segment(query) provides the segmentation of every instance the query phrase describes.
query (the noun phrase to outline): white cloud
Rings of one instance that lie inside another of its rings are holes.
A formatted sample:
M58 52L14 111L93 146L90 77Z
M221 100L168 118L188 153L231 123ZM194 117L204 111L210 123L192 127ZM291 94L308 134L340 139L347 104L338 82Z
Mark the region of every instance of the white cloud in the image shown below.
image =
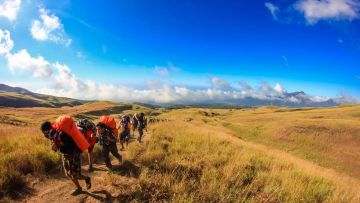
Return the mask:
M277 82L274 88L274 90L278 93L284 93L285 91L283 87L278 83Z
M266 93L270 93L272 90L272 89L269 84L268 84L264 82L262 85L261 90L262 88L262 91Z
M356 0L299 0L295 5L295 9L303 13L305 18L309 24L314 24L321 20L336 20L343 19L352 20L358 17L359 6L359 2Z
M181 69L180 68L175 66L174 64L170 62L169 64L168 62L168 66L171 71L176 72L180 72Z
M30 56L26 49L23 49L18 52L14 54L10 54L7 56L8 64L9 69L13 72L18 71L28 72L32 74L34 77L38 77L45 78L50 77L52 73L52 70L49 62L45 60L42 56L34 57Z
M356 97L348 93L344 92L342 92L339 96L339 97L335 99L337 103L342 104L359 104L360 102L359 98Z
M44 8L39 8L39 11L40 15L38 20L33 21L30 31L33 38L40 41L52 41L56 43L61 44L67 47L71 44L72 40L71 39L67 37L62 24L61 24L60 20L56 15L52 14L50 14L50 12Z
M14 45L14 44L11 38L10 33L8 30L4 30L0 29L0 55L3 55L8 56Z
M46 94L82 99L95 100L106 100L150 103L163 104L216 104L214 103L241 105L250 105L248 104L259 105L273 104L282 105L304 105L304 101L312 102L307 105L313 105L319 102L327 102L330 98L318 97L313 97L309 96L304 93L297 93L289 95L280 84L275 85L274 89L264 82L260 88L253 88L248 85L248 91L244 91L233 89L229 89L225 90L212 87L201 89L191 88L179 86L173 86L156 80L148 81L146 88L136 88L120 85L97 83L93 81L83 80L79 79L73 74L68 66L57 62L51 66L55 67L56 73L53 77L54 84L52 86L40 89L38 92ZM225 84L223 79L214 79L215 84ZM349 102L348 96L346 100L342 98L335 101L340 102ZM352 102L357 101L353 99Z
M169 75L169 71L168 69L163 67L155 66L154 71L156 73L164 77L170 76Z
M21 0L6 0L1 3L0 6L0 16L6 17L9 21L14 21L17 17L18 12L20 8L21 2Z
M215 87L217 87L224 90L230 89L231 87L229 83L227 81L217 77L214 77L210 78L210 80L211 84Z
M242 90L245 91L251 91L252 89L252 88L249 84L244 81L240 81L239 84Z
M279 7L269 2L267 2L266 1L265 6L270 12L274 20L275 19L276 21L277 17L277 13L279 12Z

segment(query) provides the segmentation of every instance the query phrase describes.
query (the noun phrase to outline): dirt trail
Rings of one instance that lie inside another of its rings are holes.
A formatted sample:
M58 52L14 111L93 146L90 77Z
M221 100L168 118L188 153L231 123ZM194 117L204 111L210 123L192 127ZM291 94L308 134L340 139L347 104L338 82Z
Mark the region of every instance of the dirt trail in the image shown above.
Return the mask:
M112 159L114 169L114 173L109 173L103 163L94 164L95 171L91 173L87 173L87 169L88 165L84 165L82 168L84 174L88 174L92 179L92 187L90 190L86 190L84 181L80 181L80 183L83 188L83 193L76 196L71 195L71 191L75 189L73 183L65 177L62 177L58 179L47 179L44 181L33 184L31 187L33 191L31 196L24 199L20 202L32 203L49 202L67 202L65 203L80 202L90 203L93 202L113 202L117 200L126 199L128 194L135 190L139 185L138 175L140 170L139 159L144 148L144 144L149 138L151 134L145 133L144 141L141 145L136 142L129 143L139 145L135 147L140 147L139 153L135 155L133 160L128 160L126 151L121 151L123 158L123 163L119 166L117 159ZM119 143L117 148L120 149Z

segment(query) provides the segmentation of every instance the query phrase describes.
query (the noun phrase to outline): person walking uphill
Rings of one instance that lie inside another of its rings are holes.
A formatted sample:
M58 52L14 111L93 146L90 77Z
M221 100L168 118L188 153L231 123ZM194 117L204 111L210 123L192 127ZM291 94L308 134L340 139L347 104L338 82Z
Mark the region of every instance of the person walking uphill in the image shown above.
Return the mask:
M143 142L142 141L143 131L146 127L145 119L145 115L142 111L136 118L137 118L138 128L139 135L138 138L139 143Z
M91 121L87 119L82 119L78 121L77 126L79 130L80 130L87 140L89 142L90 146L88 149L88 156L89 164L88 171L91 172L94 170L93 165L93 151L94 147L97 142L96 132L96 128L95 124Z
M131 130L130 116L124 114L121 116L121 120L119 124L120 134L120 142L122 149L120 150L124 150L125 149L124 144L125 142L127 147L129 143L129 139Z
M106 165L109 171L112 171L113 169L109 155L110 151L113 156L117 158L120 164L122 161L122 157L119 153L116 144L116 140L117 140L115 135L116 126L116 122L115 124L115 128L111 128L107 125L102 122L100 122L96 125L97 131L97 136L99 140L100 145L102 145L102 154ZM109 119L100 118L100 120L107 120Z
M137 128L138 127L137 114L135 113L132 118L131 120L132 124L133 137L134 135L135 137L135 131Z
M62 153L62 161L64 170L66 176L70 178L77 188L72 192L72 195L77 195L81 193L82 189L79 183L79 180L85 180L87 190L91 188L91 178L88 176L82 175L81 170L81 160L80 156L81 152L86 150L89 146L86 140L77 129L75 123L71 117L62 116L58 118L53 125L48 121L41 123L41 130L45 137L51 140L53 150Z

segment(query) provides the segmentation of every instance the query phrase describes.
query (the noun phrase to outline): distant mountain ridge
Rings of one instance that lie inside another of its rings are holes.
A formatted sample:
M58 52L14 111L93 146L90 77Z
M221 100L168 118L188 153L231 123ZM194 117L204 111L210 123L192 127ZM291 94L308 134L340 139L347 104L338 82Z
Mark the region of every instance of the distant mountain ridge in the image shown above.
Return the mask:
M73 99L69 98L46 95L35 93L23 88L17 87L12 87L4 84L0 84L0 106L5 107L15 107L19 108L24 107L54 107L71 106L75 106L83 104L89 102L87 101Z
M254 107L272 105L272 106L295 107L324 107L337 106L345 103L346 98L342 97L334 99L330 98L327 99L312 97L302 91L296 92L286 92L269 96L258 97L248 96L240 98L228 98L220 101L184 102L179 103L175 102L166 104L154 103L134 102L138 104L152 108L168 107L169 108L192 107L234 108L245 107ZM35 93L23 88L17 87L12 87L4 84L0 84L0 107L15 107L19 108L24 107L51 107L76 106L90 102L88 101L54 96Z

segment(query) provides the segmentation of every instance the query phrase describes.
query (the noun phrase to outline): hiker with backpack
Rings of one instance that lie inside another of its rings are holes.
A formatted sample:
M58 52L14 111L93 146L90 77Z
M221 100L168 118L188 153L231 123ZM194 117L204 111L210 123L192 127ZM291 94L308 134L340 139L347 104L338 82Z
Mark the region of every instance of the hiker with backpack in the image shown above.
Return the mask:
M89 164L88 171L91 172L94 170L93 165L93 151L94 147L98 140L97 141L96 132L96 128L95 124L91 121L87 119L82 119L78 121L77 126L79 130L80 130L87 140L89 142L90 146L88 149L88 156Z
M42 123L40 128L44 136L52 142L52 148L55 152L59 151L62 155L62 163L64 171L66 176L70 178L77 188L72 192L72 195L77 195L82 192L82 188L79 183L79 180L84 180L86 184L86 188L89 189L91 188L91 177L81 174L81 159L80 155L82 151L86 151L89 146L86 140L81 134L76 127L74 120L70 117L63 116L57 119L54 124L48 121Z
M139 133L138 140L140 144L142 141L143 131L146 127L145 119L145 115L142 111L136 118L138 123L138 131Z
M138 126L137 115L136 113L135 113L132 118L131 123L132 121L132 128L133 136L135 136L135 132Z
M124 150L125 149L124 144L125 142L127 147L128 146L129 140L131 129L131 127L130 116L124 114L121 116L121 120L119 124L120 134L120 142L122 149L120 150Z
M113 168L109 155L111 151L112 155L118 159L119 163L123 162L122 161L122 157L119 153L116 144L117 137L116 139L117 132L115 120L113 117L109 116L103 116L100 118L100 122L96 125L97 131L97 135L99 142L102 147L102 153L106 166L110 172L111 170L112 172Z

